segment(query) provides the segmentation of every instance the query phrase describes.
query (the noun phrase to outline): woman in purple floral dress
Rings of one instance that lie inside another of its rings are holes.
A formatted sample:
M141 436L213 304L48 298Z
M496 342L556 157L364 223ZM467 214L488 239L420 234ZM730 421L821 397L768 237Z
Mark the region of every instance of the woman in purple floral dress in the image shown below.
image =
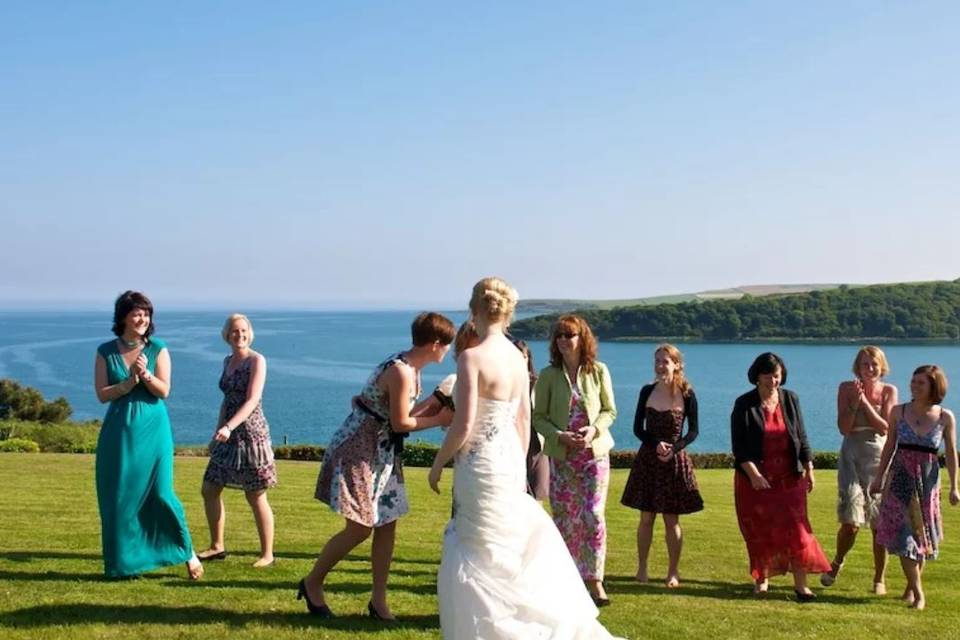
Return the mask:
M227 318L222 331L223 339L231 346L232 354L225 359L219 385L224 394L216 429L210 445L210 460L204 476L202 492L211 538L210 548L197 555L203 560L221 560L227 555L224 543L224 512L222 493L224 486L243 489L254 514L261 546L260 555L253 565L256 569L273 565L274 517L265 492L278 482L268 425L262 410L262 394L266 377L266 359L250 348L254 338L253 326L243 314L233 314Z
M882 493L877 528L876 541L899 558L908 584L902 598L915 609L925 609L925 598L921 578L925 562L937 558L943 531L940 503L940 471L938 456L940 444L944 443L946 464L950 482L949 502L955 506L960 500L957 484L956 421L953 413L940 405L947 391L947 378L937 365L924 365L915 370L910 383L912 401L893 408L887 421L891 427L880 458L879 470L869 489L872 494Z

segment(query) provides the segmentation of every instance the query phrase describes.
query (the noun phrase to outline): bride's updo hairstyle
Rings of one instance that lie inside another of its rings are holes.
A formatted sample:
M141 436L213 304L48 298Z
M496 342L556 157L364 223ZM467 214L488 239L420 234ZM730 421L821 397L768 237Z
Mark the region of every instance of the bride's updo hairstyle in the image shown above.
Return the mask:
M495 277L487 277L476 283L473 289L469 307L475 317L483 318L490 322L503 322L508 323L511 319L518 300L517 291L501 278Z

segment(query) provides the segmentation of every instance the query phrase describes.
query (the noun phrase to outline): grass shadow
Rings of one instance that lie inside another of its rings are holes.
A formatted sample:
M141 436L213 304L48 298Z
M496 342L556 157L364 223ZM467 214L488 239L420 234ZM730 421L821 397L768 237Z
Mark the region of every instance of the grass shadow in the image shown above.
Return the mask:
M201 606L167 607L153 605L135 606L78 603L74 604L40 605L6 612L0 622L0 628L38 629L81 624L127 624L136 625L149 624L173 626L182 625L225 624L235 629L254 623L259 627L320 628L335 630L372 631L391 631L399 629L434 630L439 629L439 615L421 615L403 616L395 623L387 624L360 615L342 616L328 620L322 620L301 612L243 612Z
M66 552L38 550L40 551L16 551L0 552L0 559L16 562L26 562L43 559L59 559L82 560L102 560L102 554L97 554L74 552Z
M706 598L722 600L754 600L761 601L796 600L792 586L783 588L772 585L766 596L759 597L753 594L753 583L735 583L710 580L683 579L679 587L672 589L666 588L662 580L653 580L643 584L636 582L633 576L607 576L606 581L607 589L612 599L619 593L628 594L651 595L658 594L668 596L673 594L697 598ZM860 604L870 602L871 598L836 594L819 590L816 602L821 603L850 604Z

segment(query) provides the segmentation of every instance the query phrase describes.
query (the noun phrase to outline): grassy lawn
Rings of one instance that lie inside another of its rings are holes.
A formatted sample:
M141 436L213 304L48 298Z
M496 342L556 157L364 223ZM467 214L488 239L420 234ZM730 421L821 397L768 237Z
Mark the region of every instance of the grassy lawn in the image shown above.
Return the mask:
M166 568L134 581L107 581L102 578L92 455L0 454L0 485L7 487L0 524L0 638L271 638L439 638L435 576L449 504L450 473L445 476L448 491L437 497L427 489L425 468L406 470L413 511L401 521L391 585L391 606L402 622L389 628L363 618L369 590L368 541L328 578L329 605L341 617L326 623L308 617L302 603L294 600L296 582L306 573L318 549L341 523L326 507L312 499L317 463L279 462L281 484L269 494L276 513L278 564L262 571L249 568L258 548L251 514L240 492L227 492L227 544L231 554L226 561L207 564L206 576L199 584L185 581L183 567ZM814 583L820 600L807 606L794 603L788 577L773 579L769 596L760 602L751 596L745 551L733 512L731 471L698 472L707 510L684 519L683 588L669 592L661 586L666 564L661 522L657 529L650 569L655 582L644 586L634 583L636 512L618 505L627 471L615 470L608 507L609 549L606 579L613 604L601 612L601 620L613 633L631 638L870 638L957 638L960 606L960 510L945 507L946 538L939 561L930 564L925 580L929 608L923 612L909 611L897 598L905 583L896 559L888 572L889 597L870 596L871 566L868 532L859 540L835 586L826 591ZM205 547L207 536L199 490L206 459L177 458L177 489L185 505L196 546ZM821 470L811 504L811 522L829 556L833 552L835 473Z

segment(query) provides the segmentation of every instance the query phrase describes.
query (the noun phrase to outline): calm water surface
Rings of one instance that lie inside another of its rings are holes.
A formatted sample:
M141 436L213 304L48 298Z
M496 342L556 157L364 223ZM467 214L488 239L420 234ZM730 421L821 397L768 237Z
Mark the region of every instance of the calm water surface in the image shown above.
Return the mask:
M275 443L325 443L349 411L351 397L357 393L374 366L386 355L409 346L410 312L248 312L256 330L255 348L268 358L268 378L263 403ZM787 387L799 393L813 448L823 450L838 449L840 439L836 429L836 386L852 376L850 366L858 347L848 345L678 344L686 356L688 376L697 390L701 415L701 437L690 447L696 451L725 451L729 449L728 417L734 398L750 388L745 371L759 352L772 349L785 359L788 369ZM101 418L106 408L98 403L93 392L93 365L96 346L110 338L111 310L100 313L0 313L0 374L37 388L49 398L63 395L71 402L77 419ZM177 444L206 444L212 432L222 396L217 386L223 359L230 352L219 336L225 312L162 312L156 316L157 336L167 341L173 361L173 388L168 404ZM619 450L638 447L631 429L639 387L651 380L653 344L601 343L600 357L611 369L619 414L612 430ZM884 346L893 371L889 378L907 397L910 371L921 363L938 363L950 374L960 375L960 346ZM450 357L441 365L428 367L422 376L427 391L454 368ZM531 344L537 366L547 365L547 343L535 342ZM430 430L415 437L438 443L440 431ZM466 317L464 312L447 314L457 323ZM944 405L960 407L949 394Z

